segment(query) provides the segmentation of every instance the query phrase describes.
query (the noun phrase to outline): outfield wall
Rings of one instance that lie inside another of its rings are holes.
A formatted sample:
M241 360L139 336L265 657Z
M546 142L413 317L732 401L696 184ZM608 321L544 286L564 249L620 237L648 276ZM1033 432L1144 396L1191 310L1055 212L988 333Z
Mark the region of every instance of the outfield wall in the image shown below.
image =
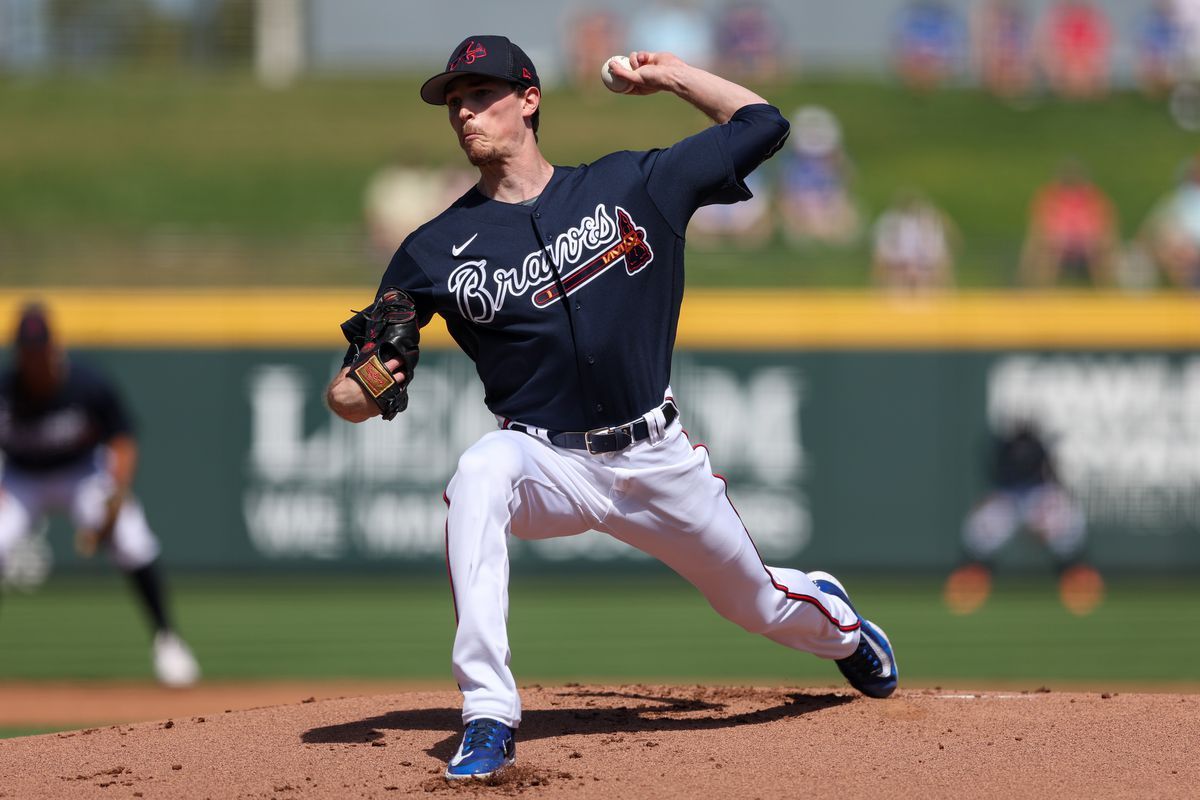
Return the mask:
M768 561L814 567L915 571L947 569L957 559L960 521L985 486L983 468L989 427L1017 417L1035 416L1054 437L1063 476L1085 503L1095 559L1109 571L1200 568L1200 302L1179 296L970 295L903 302L873 295L708 292L692 294L685 306L673 383L691 439L708 444L714 465L729 481L731 496ZM121 383L138 419L144 450L138 488L174 566L209 570L389 566L442 562L444 546L442 492L460 452L493 425L470 361L447 346L444 330L430 329L408 412L389 424L378 420L354 426L333 418L320 395L341 358L335 323L363 300L359 291L340 291L288 295L289 319L279 320L278 297L253 292L113 295L48 292L73 352L106 368ZM638 554L596 533L565 540L513 544L514 564L551 567L565 562L636 564ZM77 568L64 530L48 537L57 569ZM1030 542L1021 542L1005 558L1030 567L1046 560ZM0 318L25 296L0 294Z

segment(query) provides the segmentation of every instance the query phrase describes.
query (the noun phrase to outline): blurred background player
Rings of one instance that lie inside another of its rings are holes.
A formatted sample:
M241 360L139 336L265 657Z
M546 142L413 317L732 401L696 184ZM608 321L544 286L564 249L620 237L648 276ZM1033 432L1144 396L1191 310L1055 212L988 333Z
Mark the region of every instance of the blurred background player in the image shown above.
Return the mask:
M1025 9L1018 0L985 0L977 6L971 19L975 59L982 83L990 91L999 97L1012 98L1021 96L1029 90L1034 76L1030 21Z
M914 190L901 191L892 205L882 213L874 228L872 275L876 285L896 292L918 293L930 290L952 288L954 281L953 242L956 237L953 225L945 214L920 193Z
M755 195L748 200L730 205L715 204L703 207L693 216L688 231L689 236L688 243L699 249L751 249L763 247L773 235L773 217L770 193L766 178L757 173L751 173L745 180L747 188Z
M969 514L963 528L964 563L950 575L944 587L944 601L954 614L969 614L981 607L990 593L992 572L996 555L1022 528L1033 534L1054 558L1059 575L1060 600L1067 609L1077 615L1089 614L1103 598L1103 582L1098 572L1084 561L1083 553L1086 536L1086 521L1080 506L1058 479L1050 451L1032 424L1024 421L1015 423L995 437L990 468L991 491Z
M1042 21L1039 41L1042 72L1050 88L1062 97L1070 99L1091 99L1105 94L1109 87L1109 76L1112 41L1111 25L1103 9L1082 0L1060 0L1048 7Z
M158 560L160 545L146 522L141 505L131 493L137 458L137 445L128 415L111 384L95 372L67 358L55 340L43 307L32 303L22 310L14 339L14 365L0 376L0 448L5 458L0 487L0 560L51 511L66 512L76 528L76 549L86 557L103 548L129 580L153 627L153 663L157 679L166 686L184 687L197 681L200 670L189 648L175 632L167 611Z
M596 80L597 67L613 54L625 51L625 31L623 17L607 9L584 8L572 11L566 20L565 40L567 44L563 56L567 72L575 89L584 92L602 90L602 84ZM438 211L445 207L444 203L439 206Z
M909 88L924 91L936 89L951 80L962 64L967 45L965 25L955 9L940 0L912 0L900 12L894 38L894 56L897 73Z
M747 80L770 80L778 78L786 67L780 54L785 51L783 29L766 4L753 0L734 0L725 5L719 13L715 27L715 40L718 68L725 74ZM621 52L618 48L609 52Z
M1150 97L1158 97L1170 91L1185 74L1186 62L1186 31L1173 3L1168 0L1158 0L1149 5L1142 17L1137 38L1137 78L1143 92Z
M810 105L799 108L792 116L792 134L787 148L780 154L779 211L784 235L789 243L799 246L815 243L830 245L848 245L858 237L860 232L860 213L849 189L852 167L842 144L841 126L832 112L821 106Z
M1070 158L1061 165L1055 178L1037 190L1031 205L1029 227L1020 262L1021 279L1028 285L1043 287L1057 284L1105 286L1112 282L1120 239L1114 206L1106 194L1089 177L1081 163Z
M1192 159L1182 168L1178 186L1155 205L1142 227L1139 238L1168 283L1176 288L1196 290L1200 288L1200 155Z

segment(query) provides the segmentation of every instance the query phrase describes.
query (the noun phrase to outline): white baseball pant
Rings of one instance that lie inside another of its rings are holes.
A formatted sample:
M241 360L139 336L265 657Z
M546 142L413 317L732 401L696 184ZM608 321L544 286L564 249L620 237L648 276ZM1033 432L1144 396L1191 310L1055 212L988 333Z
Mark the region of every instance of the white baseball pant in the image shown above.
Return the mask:
M765 566L726 493L725 481L713 474L706 448L692 446L678 421L664 429L660 410L647 415L652 435L619 453L599 455L555 446L530 434L506 429L488 433L463 453L447 490L447 554L458 623L453 649L453 673L464 695L463 722L489 716L517 728L521 718L521 703L512 673L507 628L509 565L507 535L529 540L575 535L591 529L606 533L662 561L699 589L717 612L743 627L784 645L830 659L845 657L856 649L859 636L857 616L841 599L821 592L803 571Z
M25 471L6 465L0 484L0 563L20 538L30 533L45 515L54 512L66 512L76 528L96 528L103 522L107 501L112 489L112 479L104 469L90 464L42 473ZM123 571L134 571L154 561L160 553L159 542L149 527L140 503L130 496L123 504L114 527L109 551L112 561Z

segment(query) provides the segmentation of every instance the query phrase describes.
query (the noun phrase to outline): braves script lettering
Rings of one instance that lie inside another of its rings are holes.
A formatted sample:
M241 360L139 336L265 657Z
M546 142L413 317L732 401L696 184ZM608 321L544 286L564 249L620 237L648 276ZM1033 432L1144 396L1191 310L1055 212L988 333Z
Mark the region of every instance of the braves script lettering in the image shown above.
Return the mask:
M637 264L627 264L629 274L633 274L651 261L653 256L645 237L645 230L637 227L624 209L615 207L615 217L600 203L592 215L581 220L580 224L558 235L551 245L526 255L519 267L501 267L489 272L486 258L462 263L451 272L446 287L454 294L462 317L478 323L490 323L509 297L521 297L553 281L555 265L563 273L561 277L569 295L622 258L635 257ZM543 308L561 296L556 287L551 286L536 292L534 304ZM571 281L572 276L587 272L587 280ZM569 269L583 263L583 270Z

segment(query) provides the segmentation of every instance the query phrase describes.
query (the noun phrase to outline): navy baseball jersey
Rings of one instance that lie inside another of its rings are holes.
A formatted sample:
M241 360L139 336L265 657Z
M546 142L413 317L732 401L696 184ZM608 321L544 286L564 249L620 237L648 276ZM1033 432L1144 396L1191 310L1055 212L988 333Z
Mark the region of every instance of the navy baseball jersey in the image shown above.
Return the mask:
M436 313L442 315L453 338L474 362L485 389L485 403L494 414L550 430L577 431L629 422L661 403L670 376L672 355L684 285L684 239L689 218L704 204L737 202L751 196L742 179L783 145L789 125L775 107L759 104L742 108L725 124L715 125L668 148L641 152L621 151L576 168L556 166L542 194L532 203L514 204L491 200L474 188L407 239L394 256L379 287L399 287L413 296L423 325Z
M130 420L112 385L96 372L72 361L63 381L54 394L44 400L36 401L21 391L14 371L10 370L0 376L0 450L4 453L6 464L28 471L46 471L84 463L92 457L97 447L118 435L133 432Z

